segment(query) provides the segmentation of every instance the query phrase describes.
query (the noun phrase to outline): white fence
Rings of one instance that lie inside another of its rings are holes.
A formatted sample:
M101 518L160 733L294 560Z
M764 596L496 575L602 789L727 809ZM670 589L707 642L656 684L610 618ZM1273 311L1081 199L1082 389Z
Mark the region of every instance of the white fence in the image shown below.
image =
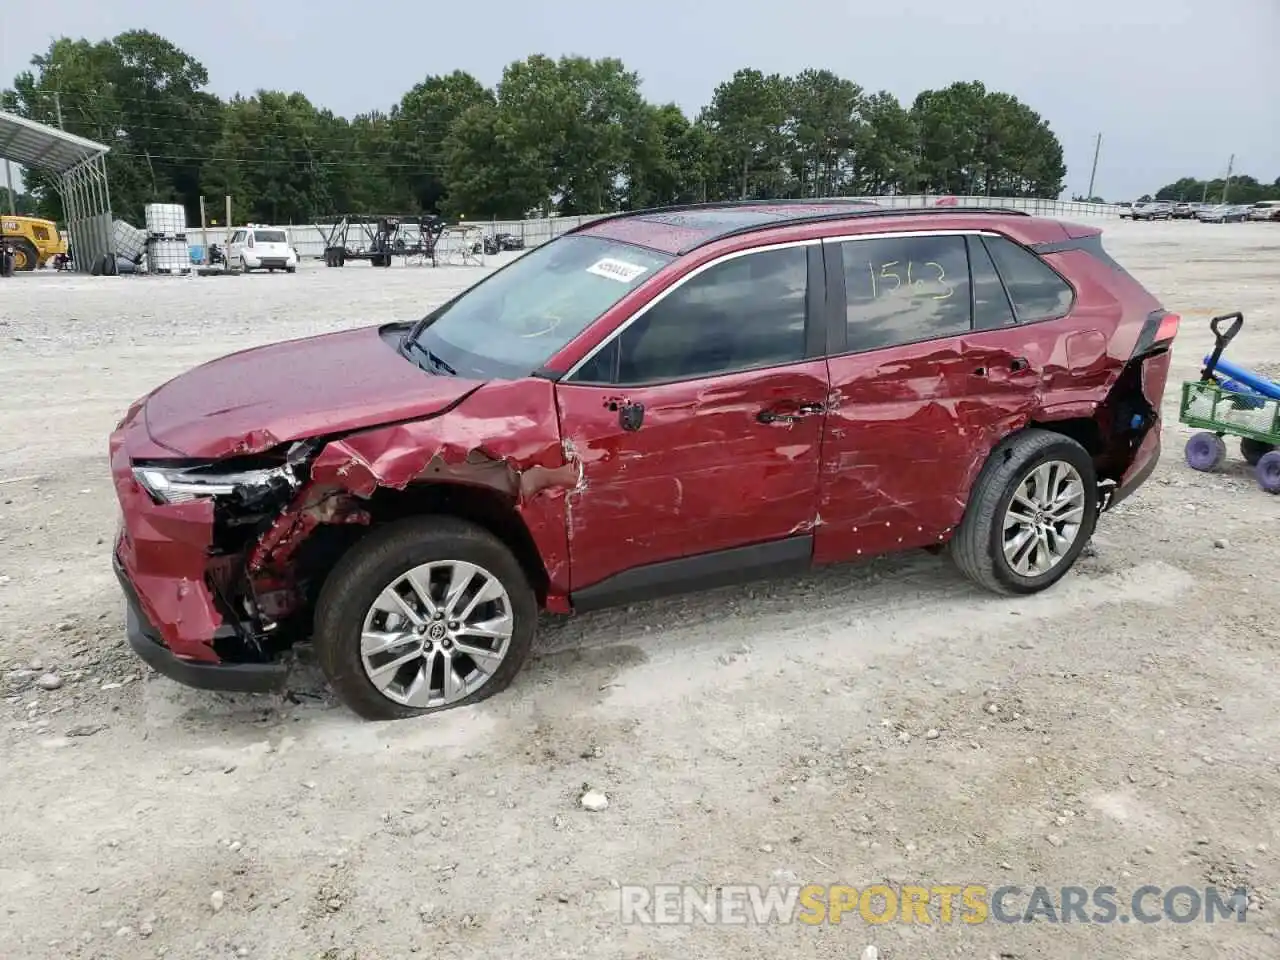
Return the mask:
M1068 220L1118 216L1123 208L1117 205L1029 198L1005 198L978 196L957 196L956 203L962 206L995 207L1020 210L1031 214ZM521 238L527 247L537 246L598 217L593 216L569 216L509 221L497 220L471 223L489 235L508 233ZM332 228L328 224L280 225L289 235L291 244L302 258L322 256L325 240ZM890 208L916 208L934 206L938 200L938 196L910 195L859 198ZM209 242L224 243L219 231L209 230ZM359 232L357 227L350 232L350 242L355 243ZM189 239L199 235L199 228L188 230Z

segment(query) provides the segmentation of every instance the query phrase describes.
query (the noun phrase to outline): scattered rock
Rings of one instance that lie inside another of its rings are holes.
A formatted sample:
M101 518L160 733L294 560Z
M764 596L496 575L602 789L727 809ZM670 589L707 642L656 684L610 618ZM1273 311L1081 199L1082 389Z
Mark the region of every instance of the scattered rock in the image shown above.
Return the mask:
M225 902L225 895L223 891L219 890L214 890L210 897L210 903L215 914L223 909Z
M36 684L42 689L48 691L57 690L63 686L63 679L58 675L54 673L47 673L40 676Z
M121 926L116 930L115 935L119 938L131 937L134 932L132 928L127 926Z
M1064 845L1064 841L1057 834L1047 834L1046 839L1053 847L1061 847Z
M593 812L601 812L608 808L609 802L605 794L601 792L593 790L587 790L581 796L579 800L580 806L586 810Z
M773 844L765 843L760 846L760 851L766 853L772 853L774 850Z
M1218 538L1213 541L1214 548L1219 549L1226 549L1229 545L1229 541L1224 538Z
M868 945L864 950L862 954L861 960L879 960L879 952L876 946L872 945Z
M330 911L336 912L342 909L344 902L339 898L332 898L327 901L327 906Z
M139 924L138 931L139 935L143 938L148 938L153 934L154 928L152 924L144 920Z
M66 737L88 737L107 729L107 724L98 723L96 724L80 724L70 727L66 732Z
M985 709L988 714L993 716L999 713L1000 708L998 704L994 703L989 703Z
M925 737L928 740L937 740L940 736L940 731L936 729L932 728L926 732Z
M239 852L242 848L242 842L238 841L233 841L229 844L228 849L234 853Z

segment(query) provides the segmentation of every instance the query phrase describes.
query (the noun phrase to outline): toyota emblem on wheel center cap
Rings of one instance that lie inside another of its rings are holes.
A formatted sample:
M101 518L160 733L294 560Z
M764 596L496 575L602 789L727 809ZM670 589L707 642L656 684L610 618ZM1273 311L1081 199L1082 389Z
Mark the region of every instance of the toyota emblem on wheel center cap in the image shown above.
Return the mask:
M427 633L428 639L434 642L438 642L444 639L448 633L444 624L436 622L429 625Z

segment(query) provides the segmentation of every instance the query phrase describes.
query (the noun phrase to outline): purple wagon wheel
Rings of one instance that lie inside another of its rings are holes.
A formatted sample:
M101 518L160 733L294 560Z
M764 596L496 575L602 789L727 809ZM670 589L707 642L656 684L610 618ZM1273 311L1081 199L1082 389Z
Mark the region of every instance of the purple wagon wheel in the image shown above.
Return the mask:
M1189 466L1198 471L1212 471L1226 458L1226 445L1222 438L1211 432L1201 432L1192 436L1188 441L1185 448L1185 459Z
M1260 458L1256 467L1257 482L1264 491L1274 494L1280 494L1280 450L1267 453Z

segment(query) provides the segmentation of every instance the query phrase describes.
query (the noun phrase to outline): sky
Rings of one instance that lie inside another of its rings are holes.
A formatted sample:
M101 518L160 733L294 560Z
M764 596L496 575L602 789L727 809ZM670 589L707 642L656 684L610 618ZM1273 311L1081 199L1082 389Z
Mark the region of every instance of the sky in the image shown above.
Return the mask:
M258 0L187 4L166 0L61 0L33 7L0 2L0 82L4 87L59 35L104 39L139 27L161 34L206 65L212 91L224 97L261 88L297 90L343 116L388 107L426 75L466 69L489 86L499 81L504 64L534 53L618 57L644 78L643 93L654 102L677 102L692 116L738 67L790 74L809 68L828 68L870 90L887 89L908 105L919 91L971 79L1014 95L1044 116L1063 144L1068 169L1064 197L1087 191L1097 134L1103 135L1094 192L1110 200L1133 199L1184 176L1222 177L1234 153L1235 169L1271 183L1280 175L1280 0L898 0L883 7L866 0L647 0L612 7L586 0L482 0L461 4L390 0L364 5L344 0L274 3Z

